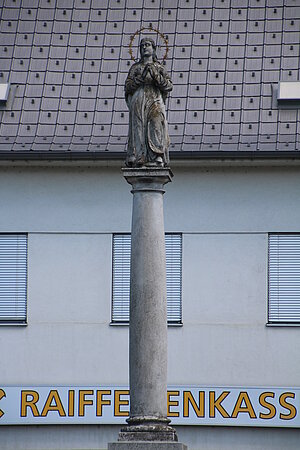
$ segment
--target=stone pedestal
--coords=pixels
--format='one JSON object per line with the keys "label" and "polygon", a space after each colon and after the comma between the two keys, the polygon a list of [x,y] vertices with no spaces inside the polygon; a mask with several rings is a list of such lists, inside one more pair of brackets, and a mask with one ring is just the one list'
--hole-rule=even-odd
{"label": "stone pedestal", "polygon": [[176,431],[168,425],[170,421],[167,417],[167,310],[166,287],[165,247],[163,204],[164,185],[171,181],[172,173],[168,168],[146,167],[133,169],[123,169],[124,176],[128,183],[132,185],[133,201],[131,245],[130,313],[129,367],[130,383],[130,416],[127,421],[128,425],[120,430],[118,443],[109,444],[109,450],[149,449],[185,449],[177,440]]}
{"label": "stone pedestal", "polygon": [[122,442],[110,443],[108,446],[108,450],[187,450],[187,446],[181,443],[177,442],[161,442],[155,441],[149,442],[141,441],[137,442],[131,441],[133,442]]}

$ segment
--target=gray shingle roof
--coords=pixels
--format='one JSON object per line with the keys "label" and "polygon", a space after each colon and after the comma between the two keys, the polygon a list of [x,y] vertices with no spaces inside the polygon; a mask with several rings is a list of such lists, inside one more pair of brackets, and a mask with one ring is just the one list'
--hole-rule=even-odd
{"label": "gray shingle roof", "polygon": [[[253,152],[260,155],[270,152],[289,154],[299,150],[300,118],[298,108],[279,109],[272,95],[272,85],[276,86],[279,81],[294,81],[299,79],[300,13],[299,1],[294,0],[131,0],[7,0],[1,9],[0,82],[10,82],[12,86],[9,101],[0,113],[0,154],[24,155],[28,152],[42,156],[52,152],[63,157],[67,154],[85,154],[89,157],[117,155],[126,151],[128,113],[124,99],[123,86],[130,65],[129,44],[131,36],[142,27],[158,28],[168,38],[170,47],[165,65],[172,77],[174,89],[167,103],[171,151],[181,155],[206,154]],[[159,38],[161,60],[165,52],[164,42]],[[133,41],[133,52],[137,55],[138,37]],[[149,32],[156,39],[158,34]]]}

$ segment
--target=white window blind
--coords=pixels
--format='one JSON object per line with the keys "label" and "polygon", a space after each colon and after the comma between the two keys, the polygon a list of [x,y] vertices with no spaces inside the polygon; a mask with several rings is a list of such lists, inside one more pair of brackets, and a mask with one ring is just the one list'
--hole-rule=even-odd
{"label": "white window blind", "polygon": [[[128,234],[115,234],[113,237],[113,274],[112,305],[112,322],[120,323],[129,322],[130,277],[130,264],[131,236]],[[182,261],[182,238],[181,234],[166,234],[165,238],[166,248],[166,269],[167,291],[167,311],[168,323],[181,323],[182,318],[181,297],[181,283]]]}
{"label": "white window blind", "polygon": [[269,304],[268,317],[269,323],[300,323],[300,235],[293,234],[289,235],[277,235],[269,235]]}
{"label": "white window blind", "polygon": [[10,235],[4,234],[0,236],[0,323],[24,323],[26,320],[26,308],[27,286],[27,236],[14,234]]}

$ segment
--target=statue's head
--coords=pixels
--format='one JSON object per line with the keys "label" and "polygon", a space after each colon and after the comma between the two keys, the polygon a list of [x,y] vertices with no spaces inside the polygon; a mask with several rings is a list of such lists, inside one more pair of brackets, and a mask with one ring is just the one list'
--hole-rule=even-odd
{"label": "statue's head", "polygon": [[153,60],[153,61],[157,61],[156,49],[156,45],[153,39],[149,37],[145,38],[143,38],[140,42],[140,48],[141,58],[143,61],[144,56],[152,56]]}

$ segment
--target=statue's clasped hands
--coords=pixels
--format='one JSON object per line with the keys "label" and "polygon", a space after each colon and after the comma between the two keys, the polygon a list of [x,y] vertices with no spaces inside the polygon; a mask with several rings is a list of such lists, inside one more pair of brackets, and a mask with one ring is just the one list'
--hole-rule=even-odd
{"label": "statue's clasped hands", "polygon": [[[154,64],[147,64],[144,69],[142,75],[142,79],[146,81],[148,76],[148,80],[150,81],[151,79],[155,81],[157,80],[158,76],[158,72]],[[149,74],[151,78],[149,80]]]}
{"label": "statue's clasped hands", "polygon": [[155,66],[153,63],[147,63],[142,72],[138,69],[135,73],[135,82],[137,85],[152,84],[159,86],[162,84],[161,75],[159,71]]}

